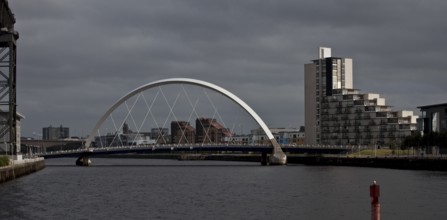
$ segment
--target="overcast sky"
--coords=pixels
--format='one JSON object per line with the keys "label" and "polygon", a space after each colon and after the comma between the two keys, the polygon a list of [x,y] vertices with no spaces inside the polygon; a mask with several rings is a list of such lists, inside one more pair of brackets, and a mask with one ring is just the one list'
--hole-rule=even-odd
{"label": "overcast sky", "polygon": [[447,102],[447,42],[447,23],[445,17],[447,1],[443,0],[380,0],[368,1],[348,0],[332,1],[315,0],[311,1],[281,0],[270,1],[238,0],[231,1],[189,0],[52,0],[24,1],[10,0],[9,4],[16,18],[15,29],[21,34],[18,43],[18,66],[17,71],[18,109],[26,118],[22,123],[22,136],[29,136],[42,132],[42,127],[63,125],[69,127],[72,135],[82,135],[89,131],[109,106],[126,93],[141,85],[164,78],[183,77],[205,80],[223,87],[237,95],[253,108],[270,127],[298,127],[304,124],[304,64],[317,57],[319,46],[332,47],[332,56],[354,58],[354,87],[364,92],[379,93],[394,110],[413,110],[418,114],[416,106]]}

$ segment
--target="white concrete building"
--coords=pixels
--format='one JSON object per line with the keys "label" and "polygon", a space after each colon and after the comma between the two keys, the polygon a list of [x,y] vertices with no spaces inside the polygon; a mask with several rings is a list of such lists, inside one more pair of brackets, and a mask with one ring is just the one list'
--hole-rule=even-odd
{"label": "white concrete building", "polygon": [[385,104],[385,99],[380,97],[380,95],[371,93],[361,94],[358,90],[353,88],[353,82],[352,59],[331,57],[331,48],[320,48],[319,55],[319,59],[314,60],[309,64],[305,64],[305,129],[306,127],[305,140],[305,144],[318,145],[394,145],[399,144],[404,137],[410,135],[412,131],[416,129],[416,117],[412,111],[392,111],[390,107]]}
{"label": "white concrete building", "polygon": [[[304,131],[303,131],[298,128],[269,128],[275,138],[279,144],[303,145],[304,143]],[[263,130],[260,128],[256,129],[251,130],[251,136],[250,143],[255,144],[263,144],[270,143],[270,141],[267,137]]]}

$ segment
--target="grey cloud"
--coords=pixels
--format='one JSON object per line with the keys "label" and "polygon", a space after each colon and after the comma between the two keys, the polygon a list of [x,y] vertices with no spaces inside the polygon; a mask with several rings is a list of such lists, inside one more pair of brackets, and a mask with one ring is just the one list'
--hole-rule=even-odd
{"label": "grey cloud", "polygon": [[291,0],[272,1],[238,0],[217,1],[199,0],[190,1],[144,0],[121,1],[115,0],[91,0],[68,1],[41,0],[37,1],[9,1],[17,20],[16,28],[21,34],[18,44],[19,55],[18,78],[19,110],[27,117],[23,126],[23,134],[28,135],[44,126],[63,124],[78,132],[89,129],[106,109],[118,98],[138,86],[158,79],[174,77],[185,77],[201,79],[217,84],[235,93],[248,103],[266,120],[267,124],[278,127],[292,126],[297,127],[304,123],[304,89],[303,65],[316,58],[318,46],[332,47],[334,56],[354,58],[354,86],[365,92],[381,93],[395,109],[412,108],[421,104],[430,104],[445,101],[447,75],[445,75],[446,64],[443,60],[447,50],[444,40],[447,30],[444,10],[447,6],[445,1],[420,1],[416,0],[384,1],[357,1],[353,0],[300,2]]}

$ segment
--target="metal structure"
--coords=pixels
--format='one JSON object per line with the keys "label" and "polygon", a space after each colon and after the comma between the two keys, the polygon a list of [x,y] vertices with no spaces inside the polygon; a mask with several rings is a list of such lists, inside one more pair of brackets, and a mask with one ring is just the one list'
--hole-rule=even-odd
{"label": "metal structure", "polygon": [[252,108],[248,106],[245,102],[235,95],[227,90],[214,84],[207,82],[199,80],[186,78],[173,78],[169,79],[165,79],[146,84],[128,93],[112,105],[100,119],[95,126],[91,131],[85,143],[85,149],[89,152],[91,143],[97,131],[100,127],[111,114],[117,108],[127,100],[132,97],[144,91],[152,88],[170,84],[187,84],[194,85],[202,87],[213,90],[225,96],[237,104],[245,110],[258,124],[263,130],[265,132],[271,143],[273,148],[272,154],[269,159],[270,159],[269,163],[273,165],[278,164],[286,164],[286,156],[283,152],[280,146],[267,126],[264,122]]}
{"label": "metal structure", "polygon": [[[104,147],[95,147],[93,151],[87,152],[88,156],[123,154],[155,154],[159,153],[196,154],[200,154],[206,152],[214,153],[217,152],[225,152],[229,154],[234,153],[238,154],[242,152],[245,153],[251,152],[271,154],[271,145],[267,144],[204,144],[158,144],[156,145],[122,146]],[[320,146],[316,147],[285,145],[280,146],[284,152],[296,154],[304,154],[319,155],[323,154],[344,155],[353,151],[353,149],[348,147],[341,148],[327,147]],[[83,154],[87,154],[83,148],[78,149],[62,150],[39,152],[34,152],[27,156],[36,156],[43,157],[46,159],[68,157],[79,157]]]}
{"label": "metal structure", "polygon": [[18,33],[14,29],[15,20],[14,15],[11,11],[7,0],[0,0],[0,138],[15,155],[18,151],[19,147],[17,147],[17,113],[16,109],[17,105],[16,100],[16,42],[19,37]]}

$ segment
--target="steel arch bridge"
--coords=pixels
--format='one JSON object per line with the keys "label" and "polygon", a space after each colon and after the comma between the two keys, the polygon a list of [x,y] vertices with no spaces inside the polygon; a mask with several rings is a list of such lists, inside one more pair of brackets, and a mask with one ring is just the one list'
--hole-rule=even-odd
{"label": "steel arch bridge", "polygon": [[[91,131],[85,143],[84,147],[86,151],[92,151],[90,146],[97,131],[106,120],[112,113],[112,112],[129,99],[142,92],[157,87],[165,85],[174,84],[187,84],[206,88],[217,92],[225,96],[234,102],[247,112],[256,122],[263,130],[269,139],[272,146],[272,154],[269,158],[269,163],[273,165],[281,165],[286,164],[287,158],[271,132],[268,127],[265,123],[253,109],[249,106],[241,99],[232,93],[225,89],[221,87],[211,83],[204,81],[195,79],[185,78],[170,78],[168,79],[164,79],[145,84],[139,87],[128,93],[116,101],[105,113],[99,120]],[[84,161],[83,165],[87,165],[88,158],[84,157],[83,159],[81,155],[80,161]]]}

